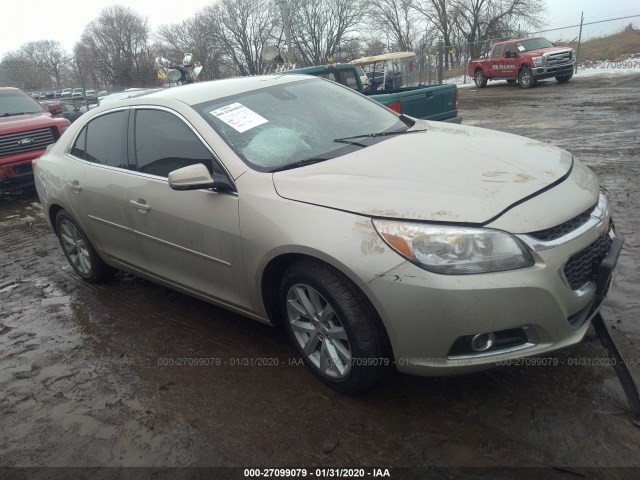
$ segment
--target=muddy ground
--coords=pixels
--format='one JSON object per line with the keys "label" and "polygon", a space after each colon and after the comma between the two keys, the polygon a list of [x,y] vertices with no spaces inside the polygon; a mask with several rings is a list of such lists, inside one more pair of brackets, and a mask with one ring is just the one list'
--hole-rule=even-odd
{"label": "muddy ground", "polygon": [[[586,478],[634,478],[634,471],[604,469],[613,466],[640,466],[640,428],[632,424],[625,397],[612,368],[605,365],[568,365],[571,358],[599,364],[605,353],[593,332],[580,344],[554,354],[558,366],[514,366],[459,378],[435,379],[393,375],[373,390],[357,397],[339,395],[317,381],[305,367],[290,363],[297,358],[281,332],[123,273],[104,286],[83,284],[69,269],[54,234],[46,226],[35,192],[0,198],[0,466],[340,466],[543,467],[556,478],[573,478],[577,466]],[[640,75],[617,77],[576,78],[565,86],[549,80],[528,91],[499,81],[482,90],[460,89],[462,123],[522,134],[567,148],[596,171],[612,198],[616,225],[626,238],[615,283],[602,311],[624,355],[632,361],[631,371],[640,379],[640,278],[639,181]],[[278,366],[233,365],[237,358],[277,358]],[[176,366],[182,358],[207,359],[218,366]]]}

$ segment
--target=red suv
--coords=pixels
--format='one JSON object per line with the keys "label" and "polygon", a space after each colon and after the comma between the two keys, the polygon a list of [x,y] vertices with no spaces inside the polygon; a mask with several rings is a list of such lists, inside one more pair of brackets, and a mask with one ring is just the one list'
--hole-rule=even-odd
{"label": "red suv", "polygon": [[19,88],[0,87],[0,191],[18,190],[33,185],[33,176],[32,161],[42,155],[48,145],[55,143],[70,123],[66,118],[54,118],[52,114],[33,98]]}

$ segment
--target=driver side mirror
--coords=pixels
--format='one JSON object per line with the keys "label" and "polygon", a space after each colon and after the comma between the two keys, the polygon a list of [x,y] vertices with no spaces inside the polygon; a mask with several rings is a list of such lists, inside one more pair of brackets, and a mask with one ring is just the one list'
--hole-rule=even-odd
{"label": "driver side mirror", "polygon": [[181,168],[173,171],[168,174],[168,182],[170,187],[174,190],[194,190],[211,188],[220,191],[226,191],[233,190],[233,185],[225,178],[218,181],[214,180],[206,166],[202,163],[198,163]]}
{"label": "driver side mirror", "polygon": [[60,115],[63,113],[61,104],[57,103],[52,103],[47,105],[48,112],[55,116],[56,115]]}

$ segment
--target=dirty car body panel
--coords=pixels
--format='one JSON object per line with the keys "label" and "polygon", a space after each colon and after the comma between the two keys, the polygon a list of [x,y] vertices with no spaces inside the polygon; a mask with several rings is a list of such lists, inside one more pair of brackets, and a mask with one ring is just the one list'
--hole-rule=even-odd
{"label": "dirty car body panel", "polygon": [[[36,165],[36,186],[45,211],[70,262],[82,257],[91,268],[75,270],[87,280],[95,280],[103,262],[266,323],[282,324],[312,372],[339,391],[354,392],[370,387],[391,367],[416,375],[450,375],[491,367],[504,360],[545,353],[580,341],[606,293],[612,270],[597,272],[607,255],[614,265],[622,244],[613,227],[609,205],[594,174],[561,149],[523,138],[482,129],[417,120],[396,114],[338,84],[306,76],[288,75],[236,79],[189,85],[98,107],[77,120]],[[102,153],[91,138],[97,124],[122,154]],[[89,243],[96,251],[85,255],[72,245]],[[75,244],[59,232],[63,226],[81,240]],[[107,171],[102,184],[90,171]],[[114,114],[127,116],[123,121],[108,123]]]}

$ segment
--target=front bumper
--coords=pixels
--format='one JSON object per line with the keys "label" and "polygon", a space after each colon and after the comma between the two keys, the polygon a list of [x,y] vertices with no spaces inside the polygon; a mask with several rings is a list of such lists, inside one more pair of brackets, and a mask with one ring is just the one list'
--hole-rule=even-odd
{"label": "front bumper", "polygon": [[550,78],[558,76],[563,76],[568,75],[573,73],[575,68],[575,62],[571,62],[563,65],[559,65],[549,66],[544,65],[539,67],[534,67],[533,74],[536,79],[543,79]]}
{"label": "front bumper", "polygon": [[32,160],[28,159],[6,165],[0,166],[0,191],[8,192],[21,190],[34,186],[34,177],[32,165]]}
{"label": "front bumper", "polygon": [[[616,235],[608,217],[565,243],[549,248],[534,249],[535,265],[529,268],[488,274],[451,276],[431,274],[410,263],[404,263],[362,287],[379,312],[386,327],[392,345],[396,367],[400,371],[417,375],[438,376],[467,373],[499,365],[508,360],[542,354],[577,343],[582,339],[606,295],[624,241]],[[573,290],[564,277],[562,270],[568,259],[589,248],[594,242],[595,232],[601,232],[605,224],[604,234],[612,238],[607,255],[595,270],[591,280],[580,289]],[[466,351],[461,347],[474,336],[489,332],[504,343],[497,348],[485,351]]]}

